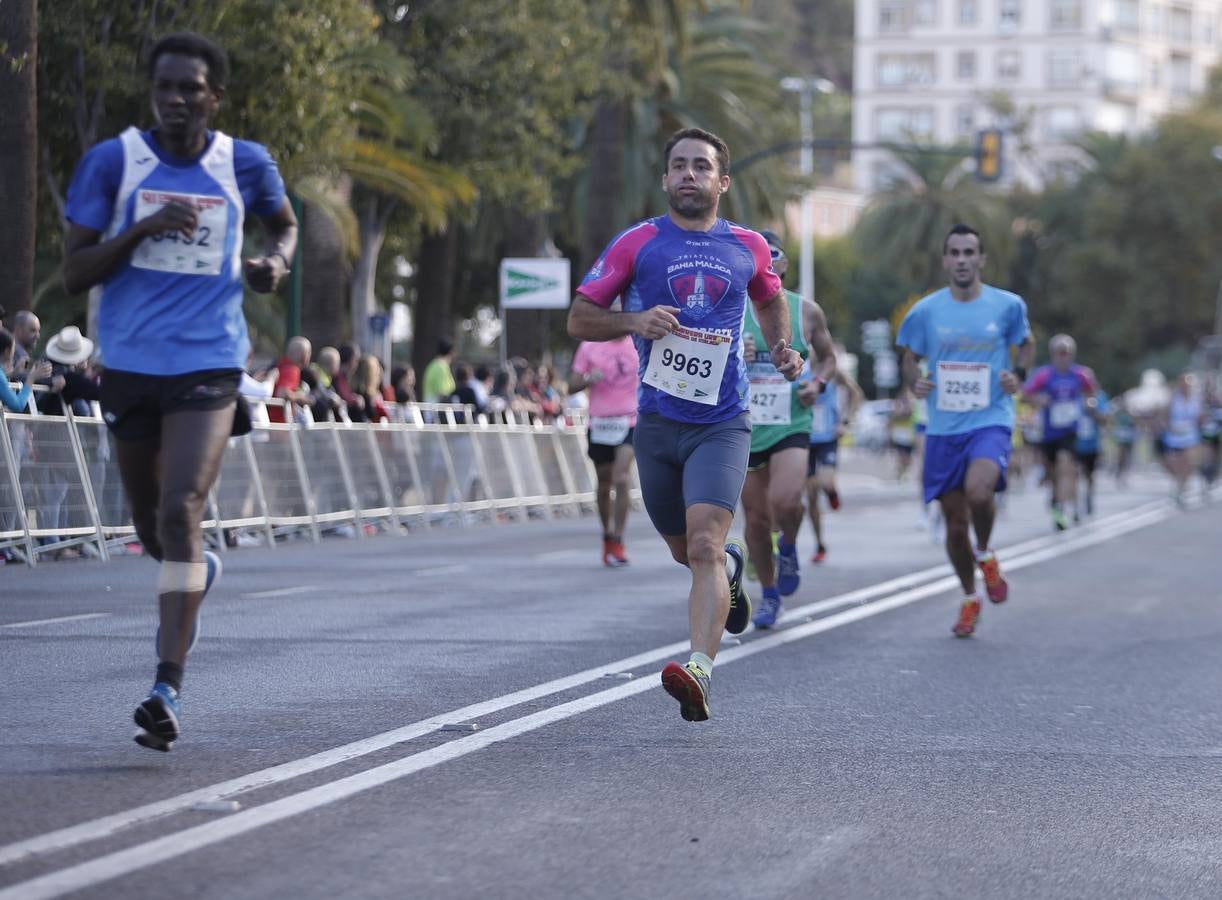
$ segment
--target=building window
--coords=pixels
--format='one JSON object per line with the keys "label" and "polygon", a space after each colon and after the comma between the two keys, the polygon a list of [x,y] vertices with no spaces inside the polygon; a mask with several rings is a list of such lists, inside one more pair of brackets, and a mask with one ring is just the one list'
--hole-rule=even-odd
{"label": "building window", "polygon": [[956,107],[955,116],[955,134],[958,139],[970,139],[975,133],[975,110],[972,104],[962,104]]}
{"label": "building window", "polygon": [[880,87],[905,87],[911,85],[932,85],[936,79],[936,60],[933,53],[926,54],[880,54],[878,58],[877,82]]}
{"label": "building window", "polygon": [[1165,11],[1162,5],[1156,3],[1150,5],[1148,9],[1147,20],[1147,33],[1149,36],[1162,37],[1166,35]]}
{"label": "building window", "polygon": [[1172,41],[1179,43],[1189,43],[1192,39],[1192,10],[1178,7],[1174,7],[1170,10],[1169,27],[1169,36]]}
{"label": "building window", "polygon": [[1190,57],[1176,54],[1171,56],[1169,67],[1169,86],[1172,94],[1179,97],[1189,96],[1192,92],[1192,70]]}
{"label": "building window", "polygon": [[1148,74],[1147,83],[1149,88],[1153,90],[1162,90],[1162,63],[1160,59],[1152,57],[1148,61]]}
{"label": "building window", "polygon": [[932,138],[934,127],[934,112],[932,107],[893,107],[878,109],[875,114],[875,126],[876,138],[881,141],[901,143],[911,141],[926,141]]}
{"label": "building window", "polygon": [[1107,48],[1107,53],[1105,59],[1107,84],[1112,88],[1135,89],[1140,87],[1142,80],[1142,61],[1137,49],[1130,47],[1112,45]]}
{"label": "building window", "polygon": [[1022,0],[1000,0],[999,7],[999,30],[1005,33],[1017,31],[1021,23]]}
{"label": "building window", "polygon": [[958,4],[957,21],[960,26],[975,26],[978,21],[978,13],[977,0],[958,0]]}
{"label": "building window", "polygon": [[956,58],[956,78],[961,81],[971,81],[975,80],[977,71],[976,58],[976,53],[973,51],[958,51]]}
{"label": "building window", "polygon": [[1062,32],[1079,31],[1082,26],[1082,11],[1081,0],[1050,0],[1050,15],[1049,26],[1051,31]]}
{"label": "building window", "polygon": [[1081,72],[1081,51],[1074,49],[1062,48],[1048,51],[1047,60],[1047,72],[1048,86],[1054,88],[1061,88],[1077,86]]}
{"label": "building window", "polygon": [[937,24],[937,0],[914,0],[912,16],[913,24],[917,26],[933,26]]}
{"label": "building window", "polygon": [[1081,115],[1077,107],[1071,106],[1052,106],[1045,111],[1045,129],[1047,138],[1054,141],[1071,139],[1079,135],[1082,129]]}
{"label": "building window", "polygon": [[907,0],[881,0],[879,7],[879,32],[884,33],[893,33],[907,31],[909,26],[909,5]]}
{"label": "building window", "polygon": [[1002,50],[997,55],[997,76],[1000,81],[1017,81],[1021,79],[1022,71],[1020,51],[1015,50]]}

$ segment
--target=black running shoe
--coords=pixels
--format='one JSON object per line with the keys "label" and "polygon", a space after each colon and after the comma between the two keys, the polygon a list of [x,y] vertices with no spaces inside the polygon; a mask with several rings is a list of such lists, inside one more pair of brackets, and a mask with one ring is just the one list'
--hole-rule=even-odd
{"label": "black running shoe", "polygon": [[173,687],[163,682],[156,682],[148,696],[135,710],[134,721],[142,730],[133,739],[142,746],[164,752],[168,752],[180,733],[178,714],[179,710],[178,694]]}
{"label": "black running shoe", "polygon": [[725,552],[728,560],[727,573],[730,590],[730,608],[724,629],[731,634],[741,634],[750,622],[752,617],[752,605],[743,583],[743,576],[745,569],[746,547],[740,540],[734,539],[725,544]]}

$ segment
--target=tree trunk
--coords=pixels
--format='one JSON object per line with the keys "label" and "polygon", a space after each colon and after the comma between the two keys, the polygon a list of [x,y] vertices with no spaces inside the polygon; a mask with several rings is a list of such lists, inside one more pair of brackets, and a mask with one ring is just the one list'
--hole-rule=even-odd
{"label": "tree trunk", "polygon": [[4,8],[0,18],[0,63],[0,110],[4,111],[4,127],[0,129],[0,211],[0,258],[4,264],[4,288],[9,310],[29,308],[33,293],[36,222],[37,178],[36,34],[37,0],[3,0]]}
{"label": "tree trunk", "polygon": [[[337,345],[349,337],[345,301],[348,295],[349,269],[344,237],[341,227],[318,206],[307,203],[300,231],[302,267],[303,271],[301,323],[303,335],[310,339],[316,349],[325,345]],[[350,185],[337,185],[337,196],[346,203]]]}
{"label": "tree trunk", "polygon": [[619,99],[603,98],[599,102],[594,115],[591,137],[590,173],[582,245],[582,255],[577,267],[582,273],[589,268],[618,231],[616,214],[624,188],[624,149],[627,113],[625,102]]}
{"label": "tree trunk", "polygon": [[369,317],[378,311],[375,286],[379,257],[385,240],[389,218],[395,206],[394,200],[382,200],[372,195],[365,198],[359,214],[360,242],[360,253],[353,270],[351,289],[352,332],[354,339],[363,347],[368,346],[372,353],[371,334],[368,325]]}
{"label": "tree trunk", "polygon": [[[553,310],[541,309],[526,310],[506,310],[503,316],[503,333],[507,338],[507,357],[520,356],[532,361],[539,359],[548,341]],[[504,253],[506,257],[534,258],[541,254],[548,236],[544,214],[525,215],[515,212],[510,215]]]}
{"label": "tree trunk", "polygon": [[421,244],[416,282],[416,297],[413,313],[413,330],[412,363],[419,379],[423,378],[424,369],[436,353],[439,339],[454,340],[453,316],[453,301],[458,241],[458,225],[451,224],[445,231],[434,233],[424,232]]}

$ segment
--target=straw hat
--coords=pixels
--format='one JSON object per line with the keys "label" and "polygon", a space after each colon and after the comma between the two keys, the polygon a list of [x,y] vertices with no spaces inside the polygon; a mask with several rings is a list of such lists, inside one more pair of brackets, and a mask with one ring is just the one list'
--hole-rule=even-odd
{"label": "straw hat", "polygon": [[46,347],[46,357],[54,362],[66,365],[77,365],[87,360],[92,355],[94,348],[94,342],[82,335],[78,327],[74,326],[66,326],[49,341]]}

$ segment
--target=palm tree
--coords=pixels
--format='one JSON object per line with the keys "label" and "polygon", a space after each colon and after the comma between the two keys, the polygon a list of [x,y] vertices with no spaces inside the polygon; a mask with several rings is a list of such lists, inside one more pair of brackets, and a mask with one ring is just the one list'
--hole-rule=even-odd
{"label": "palm tree", "polygon": [[855,245],[861,258],[901,279],[911,294],[926,291],[942,284],[941,250],[944,237],[954,224],[964,222],[980,231],[993,271],[1005,271],[1012,240],[1001,197],[986,191],[972,176],[969,149],[960,152],[930,149],[894,149],[895,157],[904,164],[906,177],[898,179],[889,189],[875,196],[854,232]]}
{"label": "palm tree", "polygon": [[0,218],[0,258],[5,261],[5,292],[16,301],[14,307],[29,307],[33,291],[36,221],[37,149],[36,100],[37,0],[9,0],[0,19],[0,109],[4,110],[5,126],[0,132],[0,208],[5,212]]}

